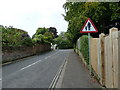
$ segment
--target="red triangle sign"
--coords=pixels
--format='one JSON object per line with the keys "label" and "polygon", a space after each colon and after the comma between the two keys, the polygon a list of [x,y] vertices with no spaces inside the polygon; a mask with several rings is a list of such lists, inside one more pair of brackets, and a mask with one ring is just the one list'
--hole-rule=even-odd
{"label": "red triangle sign", "polygon": [[91,19],[89,18],[88,18],[85,23],[81,30],[80,29],[80,33],[94,33],[98,32],[98,30],[95,26]]}

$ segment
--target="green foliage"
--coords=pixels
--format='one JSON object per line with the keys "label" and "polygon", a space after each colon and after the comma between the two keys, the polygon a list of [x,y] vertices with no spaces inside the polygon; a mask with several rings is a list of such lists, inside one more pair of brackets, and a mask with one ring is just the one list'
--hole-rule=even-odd
{"label": "green foliage", "polygon": [[87,64],[89,65],[89,51],[88,40],[88,36],[87,35],[83,35],[80,39],[80,50]]}
{"label": "green foliage", "polygon": [[63,6],[63,7],[65,10],[65,15],[63,15],[65,20],[68,22],[68,27],[67,32],[71,34],[71,41],[72,43],[76,43],[77,39],[83,35],[85,35],[78,32],[82,29],[82,26],[84,25],[85,21],[87,18],[91,18],[94,23],[98,29],[100,34],[102,32],[104,33],[106,28],[107,28],[112,20],[114,20],[120,16],[120,3],[110,2],[73,2],[75,3],[70,2],[66,2]]}
{"label": "green foliage", "polygon": [[45,28],[39,28],[35,31],[37,32],[31,37],[34,38],[35,36],[36,35],[43,34],[41,35],[46,34],[44,33],[48,31],[48,29],[44,27]]}
{"label": "green foliage", "polygon": [[53,44],[60,44],[60,41],[62,41],[62,37],[58,36],[60,37],[58,37],[53,40]]}
{"label": "green foliage", "polygon": [[45,28],[45,27],[43,28],[38,28],[36,34],[38,35],[39,34],[43,34],[49,30]]}
{"label": "green foliage", "polygon": [[49,32],[47,28],[43,27],[45,28],[38,28],[36,32],[33,36],[32,38],[34,43],[36,44],[39,43],[49,43],[49,44],[53,42],[53,40],[54,36],[52,32]]}
{"label": "green foliage", "polygon": [[59,35],[56,34],[58,33],[56,28],[55,27],[51,27],[47,30],[53,34],[53,38],[55,38]]}
{"label": "green foliage", "polygon": [[38,28],[36,32],[33,36],[32,39],[30,37],[26,31],[19,29],[11,27],[12,26],[6,27],[7,26],[3,27],[5,26],[0,26],[0,32],[2,32],[2,47],[18,47],[27,46],[29,47],[37,44],[44,43],[49,43],[49,44],[53,42],[53,40],[54,36],[52,32],[49,32],[47,28]]}
{"label": "green foliage", "polygon": [[33,44],[32,39],[27,37],[28,38],[24,38],[21,42],[22,45],[24,46],[28,46],[29,47],[33,46]]}
{"label": "green foliage", "polygon": [[72,48],[72,46],[69,40],[61,40],[59,45],[58,45],[60,49],[67,49]]}
{"label": "green foliage", "polygon": [[[29,36],[28,33],[20,29],[15,28],[11,27],[12,26],[6,27],[2,26],[1,28],[2,32],[2,47],[12,47],[25,46],[23,45],[27,46],[25,45],[30,46],[32,45],[32,42],[31,44],[32,40]],[[26,42],[27,41],[29,42]]]}
{"label": "green foliage", "polygon": [[62,49],[66,49],[73,48],[73,45],[67,37],[68,34],[67,34],[63,32],[60,32],[62,33],[58,36],[60,37],[55,38],[53,41],[54,44],[57,44],[58,48]]}
{"label": "green foliage", "polygon": [[37,35],[35,35],[33,39],[33,41],[35,44],[40,43],[38,44],[43,43],[44,39],[44,36],[41,34]]}
{"label": "green foliage", "polygon": [[45,32],[44,35],[45,37],[49,37],[54,38],[54,36],[52,32]]}
{"label": "green foliage", "polygon": [[49,44],[53,42],[53,38],[50,36],[46,36],[48,37],[44,36],[44,43],[49,43]]}

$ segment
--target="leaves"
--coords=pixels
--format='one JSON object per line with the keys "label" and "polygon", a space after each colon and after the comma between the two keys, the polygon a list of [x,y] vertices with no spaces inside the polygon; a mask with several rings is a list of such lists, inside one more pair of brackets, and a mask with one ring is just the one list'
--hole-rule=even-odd
{"label": "leaves", "polygon": [[112,21],[119,18],[120,16],[120,3],[110,2],[76,2],[74,3],[68,2],[64,4],[63,7],[65,10],[65,15],[63,15],[65,20],[69,23],[68,26],[67,32],[71,34],[72,35],[71,42],[76,43],[77,39],[81,36],[84,35],[79,33],[79,32],[84,24],[84,22],[85,22],[87,18],[91,18],[94,23],[98,29],[100,31],[96,34],[90,34],[94,37],[98,37],[99,33],[106,33],[106,30],[108,30],[110,25]]}
{"label": "leaves", "polygon": [[[37,29],[35,34],[34,34],[32,38],[33,38],[33,42],[36,44],[39,43],[37,44],[42,43],[49,43],[49,44],[53,42],[53,38],[56,37],[53,35],[56,35],[56,29],[54,27],[55,31],[55,33],[53,29],[49,30],[47,29],[49,28],[44,28],[46,27],[42,28],[39,28]],[[53,31],[52,32],[52,30],[53,30]]]}
{"label": "leaves", "polygon": [[88,40],[88,36],[87,35],[83,35],[80,39],[80,50],[84,57],[88,65],[89,65],[89,53],[88,50],[89,52]]}
{"label": "leaves", "polygon": [[60,37],[58,37],[53,40],[54,42],[52,43],[56,44],[57,44],[57,45],[60,49],[64,49],[73,48],[73,44],[71,43],[69,39],[71,39],[71,35],[70,37],[69,33],[61,32],[59,36]]}
{"label": "leaves", "polygon": [[[5,26],[1,26],[2,34],[2,47],[7,47],[12,46],[10,47],[21,46],[28,45],[29,46],[33,44],[31,42],[32,40],[29,36],[27,32],[23,30],[11,27],[12,26],[6,27],[7,26],[3,27]],[[26,42],[27,39],[28,42]]]}

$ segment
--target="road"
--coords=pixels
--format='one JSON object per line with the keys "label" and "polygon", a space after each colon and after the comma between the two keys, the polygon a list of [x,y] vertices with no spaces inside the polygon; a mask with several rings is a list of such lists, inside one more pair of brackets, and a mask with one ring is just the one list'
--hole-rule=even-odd
{"label": "road", "polygon": [[68,55],[71,50],[55,50],[57,51],[52,51],[39,55],[32,56],[24,59],[24,60],[18,62],[3,66],[2,71],[2,83],[3,81],[2,86],[4,88],[48,88],[50,85],[57,72],[64,61],[65,59]]}

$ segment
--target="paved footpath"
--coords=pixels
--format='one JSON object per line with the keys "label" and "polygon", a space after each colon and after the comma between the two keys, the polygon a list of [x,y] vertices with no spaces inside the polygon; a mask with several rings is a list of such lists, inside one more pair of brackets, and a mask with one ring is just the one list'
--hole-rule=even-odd
{"label": "paved footpath", "polygon": [[60,88],[100,88],[100,86],[95,79],[91,78],[89,74],[89,72],[82,62],[77,54],[73,51],[71,51],[69,56],[68,59],[67,65],[66,68],[64,75],[64,76],[62,83],[62,87]]}

